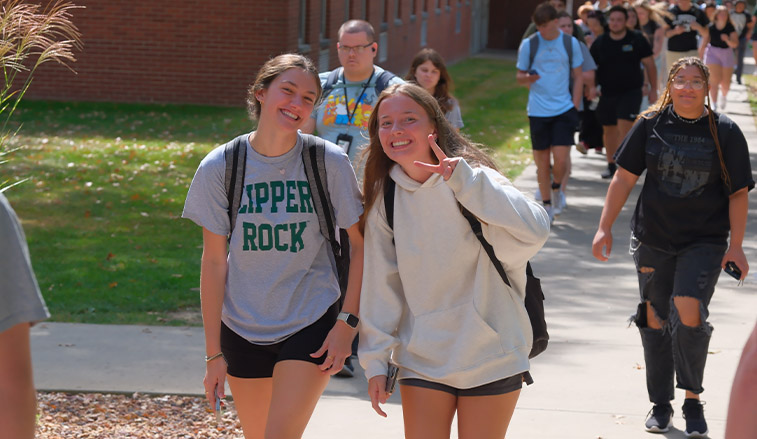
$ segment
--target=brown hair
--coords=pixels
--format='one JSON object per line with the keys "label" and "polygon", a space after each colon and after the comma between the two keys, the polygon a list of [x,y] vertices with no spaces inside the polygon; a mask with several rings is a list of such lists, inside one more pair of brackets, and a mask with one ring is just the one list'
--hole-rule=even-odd
{"label": "brown hair", "polygon": [[[706,99],[709,100],[707,90],[709,90],[709,68],[697,57],[686,57],[678,60],[672,65],[668,75],[665,89],[657,102],[652,105],[638,116],[637,120],[642,117],[649,120],[654,117],[670,105],[672,105],[672,99],[670,94],[670,90],[673,80],[680,71],[686,67],[693,66],[699,69],[705,81],[703,89],[706,95]],[[705,102],[710,131],[713,138],[720,163],[721,173],[721,178],[730,191],[731,186],[731,180],[725,164],[717,130],[717,123],[715,122],[714,113],[710,107],[709,102]]]}
{"label": "brown hair", "polygon": [[417,84],[415,76],[416,71],[419,66],[427,61],[431,61],[434,66],[440,71],[440,77],[433,94],[440,106],[442,110],[445,114],[451,110],[454,105],[454,99],[450,93],[453,87],[453,82],[446,68],[445,62],[440,54],[432,48],[424,48],[417,54],[412,61],[410,70],[405,77],[407,81]]}
{"label": "brown hair", "polygon": [[375,41],[375,32],[373,26],[369,22],[362,20],[354,19],[346,22],[341,25],[338,31],[338,39],[341,40],[342,35],[345,33],[356,33],[365,32],[368,40],[372,43]]}
{"label": "brown hair", "polygon": [[538,5],[535,10],[532,16],[532,20],[536,26],[540,26],[544,25],[553,20],[557,19],[557,11],[552,5],[547,2],[545,2]]}
{"label": "brown hair", "polygon": [[[497,170],[496,164],[478,145],[471,142],[460,134],[450,125],[435,98],[420,86],[410,83],[391,85],[382,92],[369,118],[368,127],[370,138],[369,143],[362,154],[362,159],[365,163],[364,172],[363,191],[365,206],[365,212],[369,212],[379,195],[383,190],[384,184],[394,163],[384,152],[378,135],[379,123],[378,118],[381,104],[388,98],[398,94],[406,96],[420,105],[429,117],[431,123],[436,129],[438,146],[449,157],[462,157],[473,166],[485,166]],[[366,214],[362,216],[359,228],[364,231]]]}
{"label": "brown hair", "polygon": [[290,69],[297,68],[311,74],[315,80],[317,91],[316,97],[314,102],[316,106],[320,99],[322,92],[321,83],[318,74],[318,70],[310,59],[300,54],[283,54],[267,61],[260,69],[253,84],[248,89],[246,102],[249,116],[253,120],[257,120],[260,115],[261,105],[255,95],[257,91],[267,89],[274,80],[281,74]]}

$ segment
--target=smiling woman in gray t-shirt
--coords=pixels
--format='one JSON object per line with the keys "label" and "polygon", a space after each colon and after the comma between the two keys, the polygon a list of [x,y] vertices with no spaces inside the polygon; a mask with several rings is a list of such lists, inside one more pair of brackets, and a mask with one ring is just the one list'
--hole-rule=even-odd
{"label": "smiling woman in gray t-shirt", "polygon": [[217,397],[223,397],[224,382],[227,375],[244,432],[248,436],[294,437],[302,434],[316,403],[330,376],[338,372],[351,352],[357,318],[362,268],[362,236],[357,225],[362,209],[361,198],[354,172],[347,156],[335,145],[327,142],[324,160],[328,188],[337,227],[347,229],[352,250],[348,286],[340,313],[340,290],[330,259],[331,247],[321,233],[316,212],[302,159],[303,137],[298,130],[309,117],[322,92],[317,72],[311,61],[299,54],[275,57],[262,67],[247,97],[251,115],[259,121],[257,130],[241,138],[246,156],[241,203],[233,227],[229,224],[228,201],[225,186],[225,144],[211,151],[200,164],[188,193],[183,215],[203,227],[203,252],[201,274],[202,309],[206,343],[206,373],[204,384],[208,401],[214,406]]}

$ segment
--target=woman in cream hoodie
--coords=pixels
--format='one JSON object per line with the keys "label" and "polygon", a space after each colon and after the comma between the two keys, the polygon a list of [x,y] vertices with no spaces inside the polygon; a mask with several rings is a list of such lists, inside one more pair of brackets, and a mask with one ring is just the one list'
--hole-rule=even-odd
{"label": "woman in cream hoodie", "polygon": [[[457,411],[459,438],[504,438],[523,382],[531,382],[528,357],[533,336],[524,303],[527,261],[543,246],[549,234],[549,218],[542,207],[525,196],[497,171],[492,160],[451,128],[433,97],[419,86],[405,84],[389,87],[380,97],[369,121],[370,143],[366,151],[364,192],[365,200],[365,266],[360,304],[361,318],[359,358],[369,380],[369,391],[374,409],[382,416],[386,416],[379,406],[390,396],[385,390],[389,360],[399,365],[406,438],[449,438],[453,416]],[[507,272],[513,288],[507,287],[461,213],[458,203],[474,214],[482,222],[483,233]],[[388,224],[383,199],[384,185],[388,178],[396,183],[392,229]]]}

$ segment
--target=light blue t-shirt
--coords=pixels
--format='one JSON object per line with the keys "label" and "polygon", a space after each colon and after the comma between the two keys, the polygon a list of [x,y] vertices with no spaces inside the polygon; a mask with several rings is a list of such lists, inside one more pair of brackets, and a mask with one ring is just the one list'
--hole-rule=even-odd
{"label": "light blue t-shirt", "polygon": [[[339,76],[337,83],[328,95],[324,95],[322,102],[313,112],[311,116],[316,120],[316,131],[318,136],[333,143],[337,143],[337,137],[343,133],[352,136],[352,142],[347,152],[351,162],[355,163],[361,149],[368,143],[368,121],[377,100],[377,94],[375,89],[376,79],[385,69],[374,65],[374,74],[368,85],[364,90],[364,82],[354,82],[345,80],[343,75]],[[331,72],[324,72],[319,75],[322,85],[325,85]],[[387,86],[405,82],[398,76],[389,81]]]}
{"label": "light blue t-shirt", "polygon": [[[302,136],[298,136],[296,144],[287,154],[276,157],[267,157],[256,152],[246,140],[247,155],[242,200],[229,246],[228,269],[221,321],[246,340],[259,344],[271,344],[282,340],[317,321],[340,296],[340,290],[330,259],[331,247],[321,233],[301,155],[303,144]],[[191,183],[182,215],[218,235],[229,234],[228,203],[224,184],[225,172],[224,145],[211,151],[202,161]],[[327,142],[325,161],[328,189],[334,209],[337,227],[346,229],[356,223],[363,210],[355,173],[346,155],[334,145]]]}
{"label": "light blue t-shirt", "polygon": [[[551,117],[566,113],[573,105],[569,83],[570,69],[582,66],[583,62],[582,50],[576,37],[571,37],[572,45],[572,67],[568,66],[569,58],[566,52],[562,38],[563,34],[561,30],[559,36],[553,40],[547,41],[542,37],[540,31],[536,34],[539,39],[539,46],[531,69],[536,70],[541,78],[533,83],[530,88],[527,110],[529,117]],[[529,71],[530,39],[523,39],[518,54],[517,70]]]}

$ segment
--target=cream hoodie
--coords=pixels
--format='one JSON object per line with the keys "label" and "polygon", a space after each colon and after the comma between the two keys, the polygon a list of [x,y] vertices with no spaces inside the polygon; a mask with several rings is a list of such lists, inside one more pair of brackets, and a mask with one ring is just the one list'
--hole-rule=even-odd
{"label": "cream hoodie", "polygon": [[[360,306],[361,316],[359,358],[368,378],[386,374],[389,357],[401,367],[400,378],[421,378],[460,388],[472,388],[529,370],[528,356],[532,341],[532,331],[524,304],[527,262],[543,245],[549,235],[549,220],[545,210],[520,192],[503,176],[489,168],[472,168],[461,159],[448,182],[436,173],[422,184],[413,180],[396,164],[389,174],[396,183],[393,232],[388,226],[382,195],[377,199],[366,218],[364,270]],[[508,275],[512,288],[506,286],[457,206],[458,201],[481,220],[484,237],[494,248]]]}

